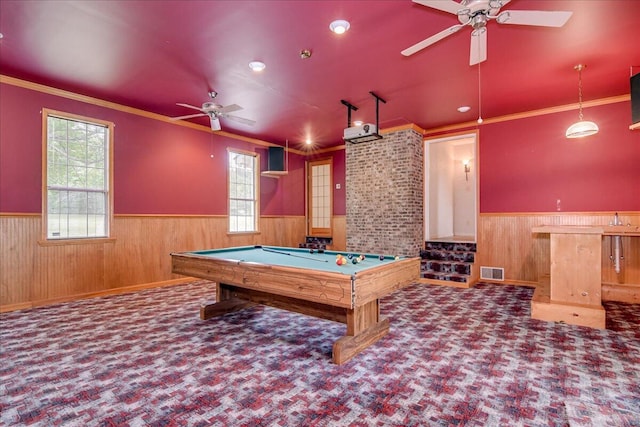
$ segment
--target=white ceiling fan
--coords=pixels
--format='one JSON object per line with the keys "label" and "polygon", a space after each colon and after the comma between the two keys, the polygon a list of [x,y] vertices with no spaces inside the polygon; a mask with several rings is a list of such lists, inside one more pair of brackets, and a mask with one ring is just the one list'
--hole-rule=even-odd
{"label": "white ceiling fan", "polygon": [[456,15],[461,23],[452,26],[402,51],[402,55],[409,56],[455,33],[467,25],[472,26],[470,56],[470,65],[474,65],[487,60],[487,32],[486,25],[489,21],[494,19],[500,24],[507,24],[552,27],[562,27],[573,14],[569,11],[535,11],[515,10],[499,12],[501,8],[512,0],[463,0],[459,3],[452,0],[412,0],[416,3]]}
{"label": "white ceiling fan", "polygon": [[170,118],[173,120],[180,120],[204,116],[209,116],[211,128],[214,131],[222,130],[219,119],[224,118],[248,125],[253,125],[256,121],[228,114],[230,113],[244,109],[235,103],[227,106],[221,106],[213,101],[218,94],[214,91],[210,91],[208,94],[212,101],[209,101],[202,104],[202,107],[197,107],[189,104],[181,103],[177,103],[177,105],[200,111],[200,113]]}

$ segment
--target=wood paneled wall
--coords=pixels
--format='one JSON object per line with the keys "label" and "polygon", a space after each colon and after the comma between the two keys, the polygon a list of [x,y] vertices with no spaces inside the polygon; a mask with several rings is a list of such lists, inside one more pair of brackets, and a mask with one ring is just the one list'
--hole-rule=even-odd
{"label": "wood paneled wall", "polygon": [[[0,215],[0,312],[30,307],[92,294],[116,293],[120,290],[149,284],[169,282],[180,277],[171,273],[170,252],[259,244],[279,246],[296,246],[305,240],[305,217],[262,217],[258,234],[227,234],[225,216],[116,216],[113,225],[114,243],[39,246],[41,220],[39,215]],[[613,213],[591,213],[563,214],[481,214],[479,218],[477,266],[504,267],[506,283],[535,284],[541,275],[548,274],[550,266],[549,235],[531,234],[532,227],[543,225],[607,225],[613,220]],[[602,243],[603,257],[603,284],[640,286],[640,237],[623,237],[624,257],[621,274],[616,274],[609,258],[611,237],[605,236]],[[346,250],[346,216],[334,216],[333,221],[333,250]],[[620,213],[620,220],[625,224],[640,224],[640,212]]]}
{"label": "wood paneled wall", "polygon": [[[550,261],[549,234],[532,234],[531,229],[536,226],[547,225],[607,225],[613,221],[615,212],[601,213],[574,213],[516,214],[480,214],[478,228],[478,242],[477,262],[478,266],[501,267],[505,269],[505,282],[529,284],[535,284],[541,276],[549,273]],[[611,236],[604,236],[602,240],[602,282],[609,284],[624,284],[640,286],[640,237],[623,237],[624,259],[621,272],[617,274],[609,257],[611,240]],[[620,212],[619,217],[623,224],[640,225],[640,212]]]}
{"label": "wood paneled wall", "polygon": [[71,300],[75,296],[104,293],[120,288],[152,283],[169,281],[180,277],[171,273],[171,252],[260,244],[279,246],[296,246],[305,240],[305,220],[303,216],[271,217],[261,217],[259,234],[228,234],[226,216],[115,216],[113,226],[114,243],[102,243],[42,246],[37,243],[41,235],[41,215],[1,215],[0,220],[0,311],[30,307],[60,300]]}

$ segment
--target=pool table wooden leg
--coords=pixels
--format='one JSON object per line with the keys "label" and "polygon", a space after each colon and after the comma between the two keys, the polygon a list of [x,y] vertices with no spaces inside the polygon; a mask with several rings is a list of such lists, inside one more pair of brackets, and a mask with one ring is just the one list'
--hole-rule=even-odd
{"label": "pool table wooden leg", "polygon": [[389,330],[389,320],[386,318],[380,320],[379,309],[379,300],[375,300],[361,306],[347,311],[347,331],[345,336],[337,340],[333,346],[333,362],[337,364],[343,364],[368,347],[386,335]]}
{"label": "pool table wooden leg", "polygon": [[204,320],[244,309],[256,305],[256,303],[245,299],[237,298],[230,289],[223,284],[217,283],[216,290],[216,295],[217,303],[202,305],[200,309],[200,318]]}

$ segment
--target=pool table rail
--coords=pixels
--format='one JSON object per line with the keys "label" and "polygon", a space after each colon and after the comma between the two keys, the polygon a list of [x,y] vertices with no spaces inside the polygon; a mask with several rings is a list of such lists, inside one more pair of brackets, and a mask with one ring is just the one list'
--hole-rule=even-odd
{"label": "pool table rail", "polygon": [[328,304],[346,308],[352,308],[352,278],[343,274],[306,269],[233,260],[210,258],[188,253],[173,253],[173,273],[208,279],[215,282],[236,285],[241,287],[314,302]]}

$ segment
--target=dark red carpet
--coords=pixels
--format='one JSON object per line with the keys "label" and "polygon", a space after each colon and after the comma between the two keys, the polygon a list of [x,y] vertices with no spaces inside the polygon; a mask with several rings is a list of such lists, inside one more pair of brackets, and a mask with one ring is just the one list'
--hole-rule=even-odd
{"label": "dark red carpet", "polygon": [[483,284],[471,289],[415,285],[383,299],[382,312],[391,319],[391,334],[343,366],[330,363],[331,344],[344,333],[343,325],[262,306],[203,322],[197,317],[200,303],[213,300],[214,285],[201,281],[187,284],[0,315],[0,425],[67,426],[601,426],[640,426],[640,305],[607,303],[607,331],[532,320],[529,315],[530,288]]}

